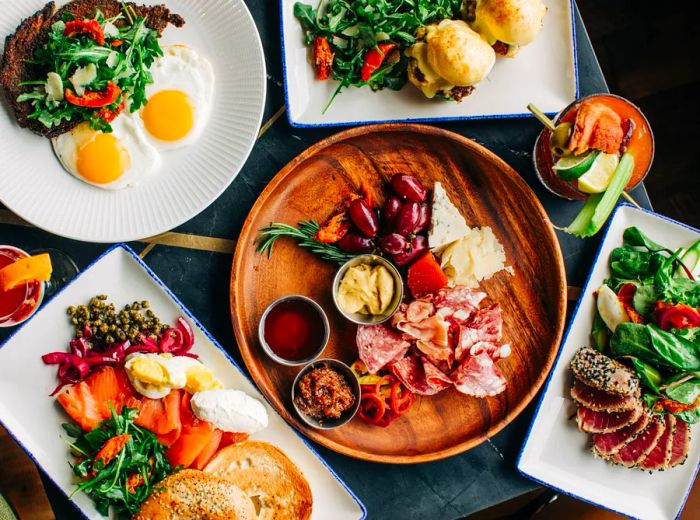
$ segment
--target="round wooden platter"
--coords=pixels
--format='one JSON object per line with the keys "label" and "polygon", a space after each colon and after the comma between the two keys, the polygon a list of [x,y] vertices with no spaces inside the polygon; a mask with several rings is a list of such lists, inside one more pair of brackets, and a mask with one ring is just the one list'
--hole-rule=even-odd
{"label": "round wooden platter", "polygon": [[[313,440],[337,452],[365,460],[396,463],[417,463],[448,457],[474,447],[503,428],[529,403],[544,381],[554,361],[565,321],[566,289],[564,266],[558,242],[543,207],[528,186],[510,166],[484,147],[460,135],[434,127],[409,124],[386,124],[354,128],[322,140],[295,158],[276,175],[259,197],[242,228],[233,263],[230,290],[232,322],[242,356],[255,382],[278,412],[292,425]],[[502,271],[480,285],[490,299],[503,306],[504,338],[513,347],[511,356],[497,363],[507,380],[507,390],[498,396],[479,399],[449,389],[433,397],[419,397],[409,412],[386,428],[367,425],[357,417],[341,428],[325,431],[307,427],[295,413],[290,398],[292,382],[300,367],[284,367],[267,358],[257,339],[258,322],[266,306],[277,297],[293,293],[306,295],[318,301],[328,314],[331,327],[330,341],[322,355],[350,363],[358,357],[355,341],[356,326],[342,318],[333,305],[330,284],[338,266],[321,260],[289,239],[278,240],[270,258],[257,253],[254,242],[260,228],[273,222],[295,223],[309,219],[323,222],[348,192],[357,190],[362,180],[370,186],[379,202],[384,199],[386,181],[398,171],[413,174],[429,189],[439,180],[471,226],[490,226],[505,248],[508,263],[514,268],[515,275]]]}

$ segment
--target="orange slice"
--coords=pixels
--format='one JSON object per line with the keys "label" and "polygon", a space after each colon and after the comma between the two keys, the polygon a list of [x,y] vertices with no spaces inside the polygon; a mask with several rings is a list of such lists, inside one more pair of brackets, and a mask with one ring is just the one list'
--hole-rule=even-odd
{"label": "orange slice", "polygon": [[0,290],[4,291],[8,291],[30,281],[48,281],[52,273],[52,267],[49,254],[44,253],[34,256],[24,258],[0,269]]}

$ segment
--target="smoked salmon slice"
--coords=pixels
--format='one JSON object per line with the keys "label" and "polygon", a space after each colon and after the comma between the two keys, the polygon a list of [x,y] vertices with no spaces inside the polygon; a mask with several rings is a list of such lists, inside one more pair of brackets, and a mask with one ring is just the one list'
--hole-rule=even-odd
{"label": "smoked salmon slice", "polygon": [[190,401],[191,395],[184,391],[181,400],[180,416],[182,425],[181,434],[174,443],[170,446],[166,452],[166,456],[170,462],[174,467],[181,465],[185,468],[189,468],[210,442],[214,429],[211,424],[196,418],[191,410]]}
{"label": "smoked salmon slice", "polygon": [[134,393],[123,368],[106,366],[90,374],[85,380],[66,389],[57,396],[58,401],[71,418],[87,431],[94,429],[101,421],[111,417],[110,402],[114,407],[118,414],[126,402],[134,397]]}
{"label": "smoked salmon slice", "polygon": [[161,399],[137,398],[132,398],[126,403],[128,407],[136,408],[139,414],[135,421],[136,424],[154,433],[162,444],[169,446],[179,437],[181,429],[181,421],[180,417],[182,393],[180,390],[172,390],[167,396]]}
{"label": "smoked salmon slice", "polygon": [[197,456],[191,466],[193,469],[203,470],[206,465],[216,452],[218,452],[223,434],[222,430],[214,429],[207,444]]}

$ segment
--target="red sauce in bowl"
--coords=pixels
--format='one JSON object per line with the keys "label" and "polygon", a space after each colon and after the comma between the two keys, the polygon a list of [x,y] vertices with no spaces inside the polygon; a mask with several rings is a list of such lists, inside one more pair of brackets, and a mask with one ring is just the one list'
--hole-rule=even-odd
{"label": "red sauce in bowl", "polygon": [[300,361],[310,359],[320,352],[325,342],[326,332],[324,320],[318,309],[308,301],[298,298],[291,298],[275,304],[270,310],[265,318],[263,335],[265,341],[274,354],[286,360],[293,361]]}
{"label": "red sauce in bowl", "polygon": [[[581,99],[571,104],[560,113],[555,120],[555,125],[564,122],[574,123],[579,106],[584,102],[593,101],[604,104],[618,113],[623,120],[630,119],[634,122],[634,131],[626,150],[634,157],[634,167],[630,181],[626,189],[629,191],[642,182],[650,170],[654,154],[654,141],[652,132],[649,124],[642,112],[634,105],[623,98],[608,94],[596,94]],[[545,128],[539,136],[535,145],[534,155],[535,169],[542,183],[552,192],[564,198],[571,199],[586,199],[589,195],[581,192],[577,189],[575,181],[571,182],[560,179],[553,170],[554,159],[549,147],[552,132]]]}

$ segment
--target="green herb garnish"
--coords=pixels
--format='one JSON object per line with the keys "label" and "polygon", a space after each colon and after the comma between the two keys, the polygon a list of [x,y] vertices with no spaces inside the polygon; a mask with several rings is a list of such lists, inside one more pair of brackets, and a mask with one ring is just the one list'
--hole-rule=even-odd
{"label": "green herb garnish", "polygon": [[[154,434],[134,424],[134,420],[138,414],[137,410],[125,407],[120,415],[112,407],[112,417],[101,422],[98,427],[89,432],[84,432],[74,424],[63,424],[64,429],[69,436],[75,439],[70,445],[78,460],[72,467],[74,473],[81,481],[70,497],[83,490],[94,502],[99,513],[107,517],[111,507],[118,518],[130,518],[140,507],[153,490],[155,484],[174,471],[165,455],[165,446],[160,443]],[[131,436],[119,450],[106,460],[97,456],[109,440],[125,434]]]}
{"label": "green herb garnish", "polygon": [[324,243],[313,238],[320,227],[315,221],[303,221],[298,223],[298,227],[282,223],[274,223],[264,227],[259,230],[259,234],[256,240],[257,253],[271,255],[275,241],[282,237],[289,237],[295,239],[300,246],[309,249],[323,259],[339,264],[343,264],[358,255],[344,251],[334,244]]}

